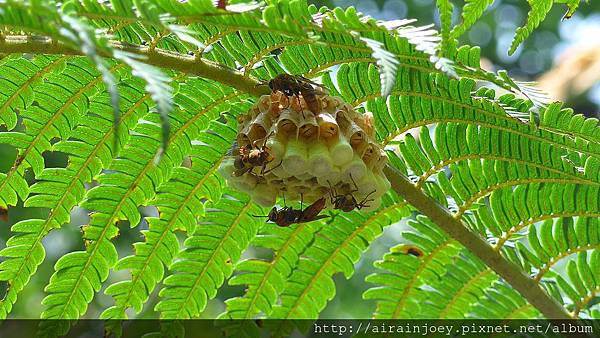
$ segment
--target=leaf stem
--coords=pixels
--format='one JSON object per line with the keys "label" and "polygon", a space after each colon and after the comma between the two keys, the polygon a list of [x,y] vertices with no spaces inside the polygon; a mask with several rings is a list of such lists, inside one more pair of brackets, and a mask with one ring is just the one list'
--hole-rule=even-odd
{"label": "leaf stem", "polygon": [[400,171],[387,165],[384,172],[391,183],[392,189],[402,196],[411,204],[441,228],[473,253],[513,287],[545,316],[549,319],[572,319],[571,315],[555,300],[548,295],[534,280],[529,277],[515,264],[504,258],[500,253],[495,251],[488,243],[479,236],[471,231],[459,220],[455,218],[443,207],[437,201],[426,195],[406,178]]}

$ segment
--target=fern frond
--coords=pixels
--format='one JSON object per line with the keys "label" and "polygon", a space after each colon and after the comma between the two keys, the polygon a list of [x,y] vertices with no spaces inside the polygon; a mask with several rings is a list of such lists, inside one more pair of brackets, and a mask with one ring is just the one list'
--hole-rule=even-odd
{"label": "fern frond", "polygon": [[202,215],[204,207],[203,199],[214,200],[220,198],[222,179],[215,175],[216,171],[227,152],[229,146],[235,137],[236,131],[230,126],[214,122],[209,127],[210,133],[202,134],[199,140],[204,144],[194,146],[192,152],[192,168],[181,167],[176,168],[170,180],[162,185],[153,203],[158,206],[160,218],[148,218],[149,231],[144,231],[145,242],[135,243],[136,254],[120,260],[115,267],[116,270],[128,269],[132,270],[132,279],[115,283],[107,288],[105,293],[115,297],[116,305],[105,310],[101,317],[106,319],[115,318],[126,318],[125,311],[130,305],[139,313],[157,283],[163,279],[164,271],[164,266],[169,266],[173,258],[179,251],[179,246],[174,231],[178,229],[184,229],[190,234],[195,231],[197,215]]}
{"label": "fern frond", "polygon": [[[569,163],[563,160],[557,149],[547,148],[543,149],[540,142],[536,151],[529,151],[526,145],[531,144],[523,139],[480,127],[441,124],[436,127],[436,145],[431,141],[428,129],[422,129],[420,136],[421,147],[409,135],[398,145],[402,152],[402,166],[410,169],[416,178],[417,185],[431,190],[432,194],[439,196],[451,196],[458,207],[458,215],[466,214],[470,209],[478,208],[476,202],[495,191],[521,184],[551,183],[558,184],[581,184],[592,188],[598,185],[594,177],[595,169],[590,168],[587,175],[578,171]],[[439,185],[426,184],[430,180],[437,181]],[[501,223],[505,226],[516,223],[514,219],[511,223]],[[446,168],[450,170],[451,177],[445,172]],[[449,144],[444,140],[452,140]],[[478,155],[470,155],[472,151]],[[441,203],[446,204],[445,199]],[[537,190],[531,189],[532,193]],[[493,233],[499,235],[497,231]]]}
{"label": "fern frond", "polygon": [[[88,100],[100,90],[101,78],[87,72],[87,60],[79,58],[74,58],[67,61],[63,72],[48,77],[46,81],[32,86],[34,99],[23,115],[25,119],[25,133],[2,134],[5,136],[12,135],[14,141],[20,139],[22,143],[16,146],[22,149],[16,163],[0,182],[0,188],[12,203],[17,192],[23,200],[30,193],[22,175],[24,166],[28,165],[41,177],[49,177],[43,174],[43,159],[41,154],[51,147],[51,139],[55,137],[66,137],[72,133],[71,129],[87,110]],[[37,220],[28,221],[15,228],[15,232],[22,232],[8,244],[6,253],[11,252],[9,260],[2,264],[3,278],[14,285],[2,303],[2,318],[8,313],[16,300],[16,296],[22,289],[43,259],[45,255],[40,241],[55,224],[54,217],[49,217],[47,221]],[[27,205],[39,203],[45,207],[51,204],[39,197],[32,200]],[[65,211],[57,208],[60,223],[65,221]],[[42,107],[38,102],[44,102],[48,104]],[[31,190],[36,192],[40,185]]]}
{"label": "fern frond", "polygon": [[0,119],[9,131],[15,128],[17,124],[17,113],[24,110],[30,105],[34,98],[31,88],[31,85],[47,77],[53,72],[59,72],[61,68],[65,66],[65,61],[69,57],[37,56],[30,60],[21,56],[3,58],[0,62],[0,73],[5,74],[0,80],[0,84],[3,89],[0,95]]}
{"label": "fern frond", "polygon": [[568,258],[571,255],[588,251],[594,252],[600,249],[600,237],[598,234],[598,225],[596,217],[588,217],[582,216],[578,217],[575,224],[572,218],[558,218],[558,212],[556,220],[548,219],[542,222],[539,227],[531,226],[528,232],[528,247],[518,242],[516,248],[521,261],[527,264],[525,267],[535,275],[534,279],[539,282],[551,271],[557,263]]}
{"label": "fern frond", "polygon": [[161,299],[154,309],[161,312],[161,318],[175,318],[180,319],[198,317],[200,313],[205,307],[208,300],[214,298],[217,291],[223,283],[233,272],[233,266],[240,258],[242,253],[256,234],[263,221],[251,216],[253,214],[260,214],[264,212],[258,208],[245,196],[226,189],[220,201],[207,209],[205,216],[197,228],[195,233],[186,239],[184,244],[185,248],[176,256],[175,261],[169,268],[170,275],[163,282],[163,287],[159,293]]}
{"label": "fern frond", "polygon": [[[15,163],[8,173],[0,175],[0,206],[15,205],[17,194],[23,201],[29,193],[27,184],[24,179],[23,172],[26,167],[32,167],[34,174],[40,174],[44,167],[43,153],[51,148],[51,139],[56,138],[65,138],[69,136],[73,128],[87,111],[89,98],[103,89],[102,76],[94,72],[90,73],[88,61],[82,58],[71,58],[61,73],[53,73],[44,81],[32,84],[32,91],[33,99],[26,109],[21,114],[24,120],[25,132],[11,132],[2,134],[2,142],[13,146],[20,150],[19,154]],[[114,64],[113,70],[117,70],[123,67]]]}
{"label": "fern frond", "polygon": [[556,282],[560,288],[572,303],[566,305],[572,308],[573,314],[578,317],[581,312],[587,312],[593,305],[593,301],[600,293],[600,285],[598,282],[600,279],[600,250],[594,250],[590,256],[589,260],[586,252],[582,252],[577,255],[577,259],[569,261],[566,267],[566,272],[569,282],[561,275],[556,275]]}
{"label": "fern frond", "polygon": [[454,38],[451,34],[452,20],[452,16],[454,8],[453,4],[448,0],[436,0],[436,4],[440,15],[441,29],[441,35],[442,39],[441,43],[439,47],[439,53],[446,55],[454,55],[455,51],[456,43]]}
{"label": "fern frond", "polygon": [[595,145],[599,143],[596,137],[600,131],[598,124],[598,119],[594,118],[587,118],[580,114],[575,115],[572,109],[562,107],[560,103],[549,104],[546,109],[540,111],[540,127],[553,133],[567,136],[577,143]]}
{"label": "fern frond", "polygon": [[528,0],[531,7],[530,11],[528,12],[527,21],[525,26],[517,28],[516,32],[508,52],[510,56],[515,52],[517,48],[523,41],[529,37],[533,30],[535,30],[544,19],[552,7],[554,0]]}
{"label": "fern frond", "polygon": [[[598,186],[592,187],[570,184],[543,184],[535,183],[530,185],[522,185],[513,190],[512,188],[505,188],[494,191],[490,196],[489,201],[490,207],[480,206],[477,211],[478,220],[485,224],[492,234],[498,237],[497,247],[501,247],[529,226],[537,222],[544,221],[548,224],[544,226],[544,236],[552,236],[552,218],[580,216],[582,220],[578,225],[578,231],[582,246],[596,244],[597,238],[588,235],[587,229],[594,227],[594,223],[587,223],[584,218],[597,217],[599,205],[597,200]],[[566,244],[559,250],[553,250],[545,253],[543,249],[537,254],[541,262],[546,262],[558,254],[577,247],[572,241],[576,243],[576,235],[572,221],[561,221],[555,227],[569,229],[569,236],[575,238],[568,240],[564,237],[568,235],[554,231],[558,237],[552,239]],[[530,227],[530,236],[535,236],[535,230]],[[532,261],[531,264],[537,265],[540,261]],[[530,238],[530,241],[537,238]]]}
{"label": "fern frond", "polygon": [[452,29],[451,36],[454,38],[458,38],[468,30],[483,14],[486,9],[491,6],[494,0],[466,0],[463,7],[462,16],[463,21]]}
{"label": "fern frond", "polygon": [[[112,123],[112,108],[109,103],[108,95],[101,93],[91,98],[90,108],[96,115],[85,118],[72,134],[72,140],[66,140],[55,144],[53,149],[69,154],[70,162],[66,168],[45,168],[37,178],[38,182],[31,187],[32,195],[25,202],[26,207],[39,207],[52,209],[47,218],[43,220],[30,220],[15,224],[12,231],[17,233],[7,244],[7,250],[12,250],[13,240],[22,251],[21,255],[13,255],[10,260],[11,269],[5,269],[0,265],[0,272],[11,286],[0,307],[0,318],[5,318],[17,296],[44,258],[45,253],[42,244],[42,239],[52,230],[69,221],[71,209],[81,202],[85,194],[84,184],[91,181],[102,169],[103,165],[108,165],[112,160],[112,154],[118,150],[113,148],[111,140],[113,136]],[[143,103],[147,98],[143,93],[124,83],[119,92],[123,94],[122,104],[126,110],[123,116],[123,123],[131,128],[143,112],[148,112]],[[129,138],[128,133],[123,133],[120,138],[123,142]],[[26,231],[20,230],[21,225],[25,226]]]}
{"label": "fern frond", "polygon": [[[198,80],[196,89],[183,87],[176,101],[183,108],[191,108],[186,111],[178,109],[172,116],[171,123],[175,128],[168,141],[172,146],[157,167],[154,163],[155,152],[159,147],[161,138],[160,119],[156,114],[145,115],[146,122],[138,125],[119,158],[114,160],[110,167],[111,171],[98,177],[100,185],[88,191],[86,199],[81,206],[95,211],[92,215],[89,225],[84,227],[84,239],[89,243],[87,256],[78,263],[82,264],[68,268],[77,271],[82,277],[76,281],[84,280],[91,267],[88,263],[94,260],[98,252],[99,243],[115,250],[109,240],[117,235],[118,231],[114,224],[120,220],[128,220],[132,228],[139,223],[140,217],[137,207],[151,200],[156,193],[154,187],[158,187],[170,177],[173,167],[181,163],[185,152],[189,153],[192,146],[190,140],[197,136],[208,121],[218,118],[220,110],[234,94],[224,95],[229,89],[203,80]],[[77,316],[83,312],[72,312],[72,307],[77,306],[80,311],[85,310],[91,297],[83,299],[75,299],[76,303],[68,302],[54,306],[48,301],[49,309],[43,313],[46,318],[56,318],[55,315],[63,316],[68,311]],[[190,93],[201,88],[212,88],[213,90],[194,97],[191,101],[202,100],[209,104],[200,105],[201,109],[196,115],[190,103]],[[72,295],[80,292],[77,288],[79,284],[70,289],[68,294],[51,294],[46,298],[73,299]],[[68,284],[59,277],[65,274],[58,270],[47,288],[53,292],[52,284]],[[99,276],[108,276],[108,269],[117,262],[110,261],[99,267],[107,270],[98,271]],[[241,104],[232,110],[235,114],[238,109],[245,109]],[[94,291],[99,291],[94,287]]]}
{"label": "fern frond", "polygon": [[220,316],[221,318],[244,319],[252,319],[256,315],[260,313],[266,316],[270,315],[279,298],[278,296],[283,292],[285,285],[297,264],[303,252],[313,240],[316,232],[321,228],[322,224],[318,222],[302,223],[293,228],[282,228],[270,223],[265,224],[250,245],[273,249],[274,255],[271,261],[267,261],[256,259],[245,260],[237,264],[234,270],[243,272],[232,277],[229,281],[229,285],[247,285],[247,290],[243,296],[230,299],[226,301],[227,311]]}

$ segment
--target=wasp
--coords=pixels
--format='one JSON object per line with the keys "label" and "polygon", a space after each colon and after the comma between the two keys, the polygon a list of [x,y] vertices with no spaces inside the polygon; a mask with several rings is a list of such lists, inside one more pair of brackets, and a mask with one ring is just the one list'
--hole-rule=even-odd
{"label": "wasp", "polygon": [[272,132],[264,138],[263,146],[257,146],[257,140],[252,143],[251,145],[249,144],[244,147],[239,148],[238,153],[234,161],[234,168],[236,169],[232,174],[232,176],[237,177],[241,176],[247,172],[251,172],[256,167],[262,167],[261,169],[260,176],[263,176],[281,165],[282,161],[274,167],[266,171],[266,165],[275,159],[266,145],[268,138],[274,133]]}
{"label": "wasp", "polygon": [[301,200],[301,206],[299,210],[285,206],[280,209],[274,206],[267,216],[253,216],[256,217],[267,217],[267,219],[281,227],[286,227],[296,223],[305,223],[324,218],[329,216],[318,214],[325,208],[325,198],[323,197],[313,203],[305,209],[302,208],[302,197]]}
{"label": "wasp", "polygon": [[290,97],[295,96],[298,100],[300,106],[299,96],[301,95],[304,99],[309,110],[316,115],[322,110],[320,102],[317,97],[319,95],[323,95],[327,94],[327,90],[323,86],[312,81],[300,75],[280,74],[268,82],[269,88],[274,92],[279,91]]}
{"label": "wasp", "polygon": [[8,209],[3,209],[5,208],[0,207],[0,221],[8,222],[9,218],[8,217]]}
{"label": "wasp", "polygon": [[218,9],[222,9],[225,10],[227,6],[227,1],[225,0],[214,0],[213,2],[214,6]]}
{"label": "wasp", "polygon": [[350,174],[350,177],[354,185],[355,189],[345,194],[338,194],[335,188],[331,186],[331,184],[329,181],[331,202],[334,206],[334,209],[338,209],[345,212],[349,212],[355,209],[359,210],[365,207],[368,207],[367,203],[374,200],[368,197],[377,191],[375,190],[366,195],[362,201],[360,202],[357,201],[353,194],[358,191],[358,186]]}

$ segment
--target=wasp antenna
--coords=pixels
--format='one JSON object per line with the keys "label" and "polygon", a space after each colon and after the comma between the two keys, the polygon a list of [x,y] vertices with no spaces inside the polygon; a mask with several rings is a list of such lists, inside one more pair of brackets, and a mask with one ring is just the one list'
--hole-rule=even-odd
{"label": "wasp antenna", "polygon": [[263,218],[268,217],[270,216],[264,215],[250,215],[256,218]]}
{"label": "wasp antenna", "polygon": [[257,87],[267,85],[267,82],[264,81],[262,82],[257,83],[254,87],[256,88]]}

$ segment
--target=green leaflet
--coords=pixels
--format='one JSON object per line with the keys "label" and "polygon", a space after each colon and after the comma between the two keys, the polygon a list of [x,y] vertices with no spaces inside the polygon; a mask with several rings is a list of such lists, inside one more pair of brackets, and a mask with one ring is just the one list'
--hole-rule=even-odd
{"label": "green leaflet", "polygon": [[452,29],[451,35],[455,38],[457,38],[464,33],[481,17],[483,13],[493,2],[493,0],[467,0],[464,5],[462,13],[462,17],[463,21]]}
{"label": "green leaflet", "polygon": [[208,300],[214,298],[218,289],[233,271],[233,266],[239,259],[249,242],[257,233],[262,221],[250,215],[263,212],[249,201],[247,197],[226,189],[224,195],[219,202],[211,206],[211,210],[207,210],[206,215],[200,223],[195,232],[188,237],[184,244],[184,249],[177,254],[176,260],[169,268],[170,274],[163,282],[163,287],[159,294],[161,299],[156,306],[155,310],[160,312],[162,318],[193,318],[198,316],[204,309]]}
{"label": "green leaflet", "polygon": [[543,20],[548,12],[549,12],[554,2],[553,0],[541,0],[537,1],[529,1],[531,8],[528,14],[526,25],[517,29],[509,50],[509,54],[511,55],[515,52],[517,48],[532,32]]}

